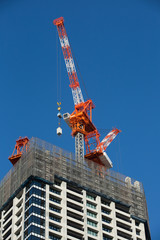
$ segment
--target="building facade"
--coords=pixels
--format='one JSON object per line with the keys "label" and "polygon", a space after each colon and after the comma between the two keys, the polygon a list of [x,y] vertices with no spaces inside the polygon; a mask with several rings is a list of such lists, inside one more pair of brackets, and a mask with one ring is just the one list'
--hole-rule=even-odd
{"label": "building facade", "polygon": [[104,172],[103,176],[95,171],[95,166],[76,162],[72,154],[36,138],[30,139],[30,148],[21,158],[2,181],[0,185],[0,235],[3,240],[36,240],[40,239],[65,240],[73,240],[77,239],[92,240],[127,240],[150,240],[147,209],[143,187],[141,183],[112,171]]}

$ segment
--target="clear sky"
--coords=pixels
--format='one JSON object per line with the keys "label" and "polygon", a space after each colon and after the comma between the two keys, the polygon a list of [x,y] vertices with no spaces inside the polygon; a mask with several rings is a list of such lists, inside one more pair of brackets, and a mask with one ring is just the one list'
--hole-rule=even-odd
{"label": "clear sky", "polygon": [[[98,129],[111,129],[115,126],[123,131],[110,146],[107,151],[114,165],[113,169],[133,178],[143,182],[148,205],[150,223],[152,239],[159,240],[160,236],[159,220],[160,212],[159,202],[160,196],[159,178],[160,118],[160,0],[109,0],[89,1],[83,0],[79,1],[27,0],[0,0],[0,74],[1,78],[0,97],[1,114],[0,121],[1,128],[0,153],[1,158],[0,179],[12,168],[7,156],[12,154],[16,140],[19,136],[38,137],[70,151],[74,151],[74,140],[70,135],[70,131],[64,121],[62,124],[63,134],[59,139],[56,135],[56,128],[58,127],[57,110],[57,75],[56,28],[52,23],[53,19],[63,16],[65,20],[65,26],[89,96],[94,102],[96,106],[93,112],[93,120]],[[61,69],[62,101],[62,112],[72,112],[74,107],[68,78],[62,56],[59,65]]]}

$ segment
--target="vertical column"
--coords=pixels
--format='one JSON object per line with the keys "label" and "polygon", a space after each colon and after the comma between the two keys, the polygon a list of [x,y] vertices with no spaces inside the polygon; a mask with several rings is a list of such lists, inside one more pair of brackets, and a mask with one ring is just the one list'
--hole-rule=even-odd
{"label": "vertical column", "polygon": [[132,236],[133,240],[136,240],[137,239],[136,236],[135,221],[136,220],[131,219],[132,223]]}
{"label": "vertical column", "polygon": [[83,203],[84,217],[84,239],[87,239],[87,215],[86,200],[86,191],[85,190],[81,191],[83,192]]}
{"label": "vertical column", "polygon": [[67,203],[66,184],[67,186],[66,182],[63,181],[61,184],[62,190],[61,194],[62,196],[62,203],[61,201],[62,208],[61,212],[62,216],[61,222],[62,226],[62,240],[66,240],[67,238]]}
{"label": "vertical column", "polygon": [[0,230],[0,240],[2,240],[2,236],[3,226],[4,216],[3,218],[4,212],[3,210],[0,214],[1,214],[1,218],[0,223],[1,221],[0,227],[1,225]]}
{"label": "vertical column", "polygon": [[21,234],[22,232],[21,236],[22,235],[21,239],[23,240],[24,238],[24,228],[25,214],[25,198],[26,188],[23,189],[22,198],[23,196],[22,205],[22,227]]}
{"label": "vertical column", "polygon": [[46,189],[45,204],[45,239],[48,239],[49,237],[49,185],[46,184]]}
{"label": "vertical column", "polygon": [[113,202],[112,201],[110,205],[112,210],[111,212],[112,222],[113,230],[112,228],[114,239],[117,239],[117,233],[116,218],[115,203]]}
{"label": "vertical column", "polygon": [[16,209],[17,211],[16,207],[17,201],[18,203],[16,196],[13,200],[13,206],[12,219],[12,223],[11,238],[12,240],[16,240],[16,237],[14,233],[15,233],[16,229],[16,225],[15,224],[17,219],[16,214]]}
{"label": "vertical column", "polygon": [[145,232],[144,223],[140,223],[139,227],[140,229],[140,238],[142,238],[144,240],[146,239]]}
{"label": "vertical column", "polygon": [[82,163],[84,162],[84,135],[81,133],[77,133],[75,137],[75,153],[76,161]]}
{"label": "vertical column", "polygon": [[102,221],[101,206],[101,197],[99,196],[97,196],[97,205],[98,217],[97,215],[98,223],[98,239],[103,239],[102,226]]}
{"label": "vertical column", "polygon": [[[132,221],[132,226],[133,240],[137,240],[137,236],[138,237],[143,240],[146,240],[145,231],[144,227],[144,223],[141,223],[140,221],[139,225],[136,226],[136,222],[133,218]],[[137,234],[139,231],[139,235]],[[136,231],[137,229],[137,233]]]}

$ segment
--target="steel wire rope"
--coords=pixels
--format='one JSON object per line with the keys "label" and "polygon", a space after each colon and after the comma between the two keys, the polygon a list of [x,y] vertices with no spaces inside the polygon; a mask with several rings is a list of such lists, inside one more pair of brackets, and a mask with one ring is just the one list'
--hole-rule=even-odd
{"label": "steel wire rope", "polygon": [[109,132],[109,130],[110,132],[112,128],[103,128],[105,129],[101,128],[97,128],[98,132],[101,134],[108,134]]}
{"label": "steel wire rope", "polygon": [[56,56],[57,70],[57,103],[58,101],[58,77],[59,79],[58,74],[58,60],[59,62],[58,53],[58,44],[57,31],[56,34]]}
{"label": "steel wire rope", "polygon": [[[60,114],[61,106],[61,52],[59,48],[58,39],[58,35],[56,31],[56,51],[57,55],[56,53],[57,57],[56,59],[57,63],[57,102],[59,114]],[[59,116],[58,121],[59,128],[61,125],[61,119]]]}
{"label": "steel wire rope", "polygon": [[120,172],[121,170],[121,154],[120,143],[120,139],[118,134],[117,139],[116,143],[117,141],[117,148],[116,153],[115,157],[116,155],[116,165],[117,163],[116,168],[117,168],[117,172]]}
{"label": "steel wire rope", "polygon": [[119,172],[119,150],[117,140],[118,142],[118,137],[117,135],[117,139],[116,139],[114,152],[116,153],[114,154],[115,160],[115,164],[114,162],[115,167],[115,171]]}
{"label": "steel wire rope", "polygon": [[119,158],[119,170],[123,171],[122,170],[124,169],[120,169],[121,167],[122,160],[121,153],[120,140],[119,134],[118,136],[118,146],[119,154],[118,152]]}
{"label": "steel wire rope", "polygon": [[62,57],[61,48],[59,52],[60,53],[59,56],[59,93],[60,103],[61,101],[61,55]]}
{"label": "steel wire rope", "polygon": [[61,102],[61,52],[59,48],[58,39],[58,34],[56,31],[56,51],[57,55],[56,53],[57,57],[56,55],[57,69],[57,102]]}

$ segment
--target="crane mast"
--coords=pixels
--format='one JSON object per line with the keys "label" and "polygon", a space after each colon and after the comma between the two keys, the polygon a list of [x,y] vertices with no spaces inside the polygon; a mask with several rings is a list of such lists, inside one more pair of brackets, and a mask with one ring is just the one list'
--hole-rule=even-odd
{"label": "crane mast", "polygon": [[[53,23],[57,28],[61,46],[64,57],[66,67],[70,83],[70,87],[72,91],[73,100],[74,102],[75,108],[72,114],[67,113],[63,114],[63,118],[72,130],[71,134],[75,139],[75,153],[77,161],[83,162],[85,156],[86,161],[89,163],[90,160],[98,164],[98,169],[105,168],[109,168],[113,166],[108,156],[105,152],[106,149],[120,131],[115,128],[100,142],[100,134],[95,126],[92,121],[92,109],[95,107],[91,99],[84,101],[84,100],[78,79],[74,62],[68,38],[64,24],[63,16],[59,18],[54,20]],[[86,154],[84,157],[84,141],[85,143],[86,150]]]}

